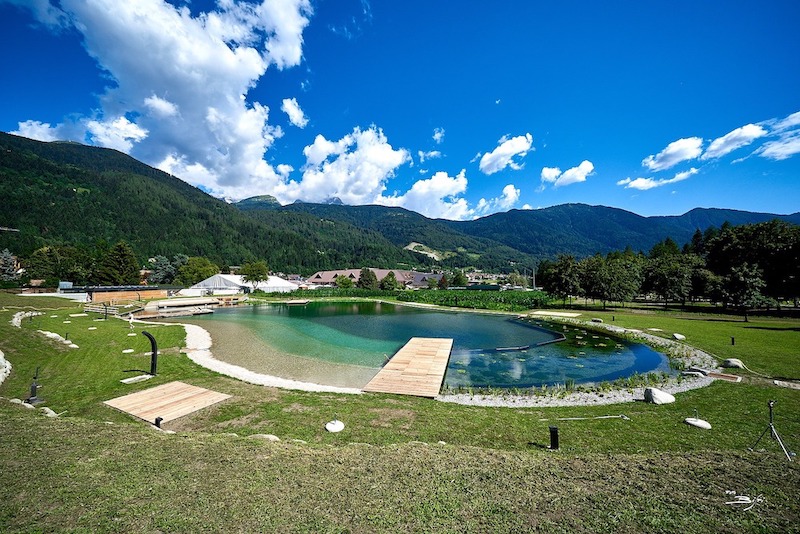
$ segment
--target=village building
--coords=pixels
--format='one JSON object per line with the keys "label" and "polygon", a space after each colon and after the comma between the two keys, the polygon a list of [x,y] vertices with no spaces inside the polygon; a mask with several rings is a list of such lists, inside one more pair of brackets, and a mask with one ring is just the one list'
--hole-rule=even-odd
{"label": "village building", "polygon": [[[430,279],[434,279],[438,282],[442,275],[433,273],[424,273],[415,271],[395,269],[387,269],[369,268],[375,275],[378,281],[383,280],[390,272],[394,273],[395,277],[400,285],[407,288],[427,288]],[[307,287],[322,286],[332,286],[336,285],[336,277],[343,276],[350,279],[356,284],[360,280],[361,269],[346,269],[344,270],[319,271],[310,276],[306,281]]]}

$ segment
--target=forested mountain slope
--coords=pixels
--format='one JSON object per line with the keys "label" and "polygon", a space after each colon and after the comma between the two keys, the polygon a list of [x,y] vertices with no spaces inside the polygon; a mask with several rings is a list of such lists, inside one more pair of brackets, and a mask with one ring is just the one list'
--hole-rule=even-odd
{"label": "forested mountain slope", "polygon": [[[645,251],[668,236],[680,244],[688,242],[695,231],[729,222],[735,226],[778,218],[800,225],[800,214],[780,216],[731,210],[698,208],[680,216],[643,217],[621,209],[572,203],[538,210],[513,210],[470,221],[432,219],[398,207],[298,203],[282,206],[266,194],[230,205],[168,174],[148,166],[118,151],[63,142],[44,143],[0,132],[0,226],[16,228],[20,232],[0,232],[0,250],[7,248],[23,258],[44,245],[65,245],[83,247],[126,240],[142,261],[151,256],[182,254],[207,257],[221,266],[265,259],[273,270],[307,273],[317,270],[366,266],[444,268],[473,267],[495,271],[531,268],[536,261],[563,253],[579,257],[626,248]],[[402,248],[415,241],[440,254],[440,261]]]}

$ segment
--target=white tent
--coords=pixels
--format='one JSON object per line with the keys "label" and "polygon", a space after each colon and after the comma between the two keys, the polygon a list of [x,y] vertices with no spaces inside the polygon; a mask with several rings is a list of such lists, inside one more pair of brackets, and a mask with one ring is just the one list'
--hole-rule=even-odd
{"label": "white tent", "polygon": [[269,276],[268,280],[262,281],[255,288],[253,282],[244,282],[242,275],[216,274],[180,292],[182,294],[196,296],[213,294],[214,295],[228,295],[251,292],[255,289],[270,293],[275,292],[290,292],[298,289],[298,285],[283,279],[276,276]]}

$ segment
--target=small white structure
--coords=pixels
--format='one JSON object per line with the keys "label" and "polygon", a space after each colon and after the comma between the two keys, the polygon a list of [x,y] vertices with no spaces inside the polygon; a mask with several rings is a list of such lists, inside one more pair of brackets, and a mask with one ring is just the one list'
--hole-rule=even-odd
{"label": "small white structure", "polygon": [[249,293],[257,289],[268,293],[277,292],[281,293],[294,291],[298,289],[298,285],[283,279],[276,276],[269,276],[267,280],[262,281],[256,286],[251,282],[244,282],[242,275],[216,274],[186,289],[181,290],[180,294],[186,296],[227,295],[232,295],[240,293]]}

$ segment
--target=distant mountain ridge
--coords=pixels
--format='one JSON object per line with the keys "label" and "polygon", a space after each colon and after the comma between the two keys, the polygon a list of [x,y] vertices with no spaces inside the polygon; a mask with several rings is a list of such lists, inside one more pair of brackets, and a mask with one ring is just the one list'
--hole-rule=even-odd
{"label": "distant mountain ridge", "polygon": [[364,266],[438,268],[474,267],[485,270],[508,270],[530,268],[539,260],[565,253],[580,257],[629,247],[645,251],[668,236],[680,244],[688,242],[695,231],[729,222],[734,225],[762,222],[776,218],[800,225],[800,213],[781,215],[699,207],[679,216],[644,217],[618,208],[580,204],[567,204],[536,210],[513,210],[470,221],[433,220],[405,208],[370,205],[349,207],[335,197],[322,204],[300,202],[282,206],[270,195],[255,196],[230,205],[181,180],[114,150],[60,142],[44,143],[0,132],[0,226],[18,228],[21,232],[0,232],[0,247],[24,256],[44,245],[92,246],[99,242],[128,241],[141,258],[180,253],[205,256],[222,266],[264,258],[274,270],[306,273],[321,269],[359,268]]}

